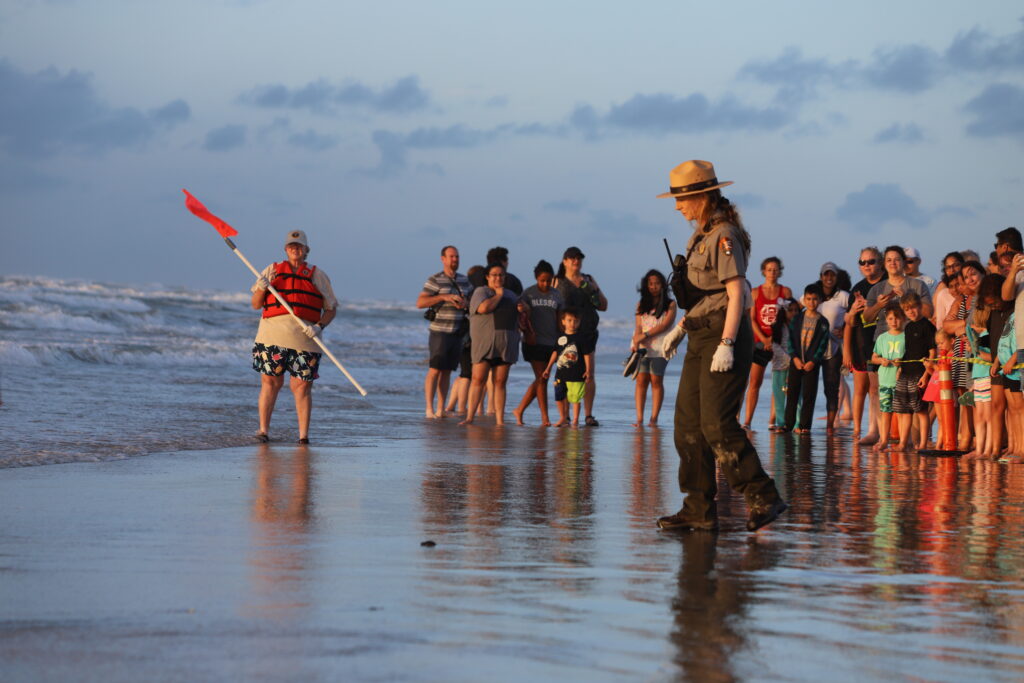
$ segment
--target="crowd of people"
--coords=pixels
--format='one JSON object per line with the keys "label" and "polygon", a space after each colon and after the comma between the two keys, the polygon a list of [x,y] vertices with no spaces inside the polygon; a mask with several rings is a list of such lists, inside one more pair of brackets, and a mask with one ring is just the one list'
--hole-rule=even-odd
{"label": "crowd of people", "polygon": [[[1024,397],[1021,393],[1015,304],[1024,287],[1024,245],[1016,227],[998,232],[995,247],[984,265],[974,251],[950,252],[941,259],[938,279],[921,272],[921,254],[911,246],[865,247],[858,256],[859,282],[832,261],[822,264],[818,280],[803,287],[799,299],[782,283],[783,259],[773,255],[760,262],[761,284],[748,284],[747,311],[754,337],[751,367],[739,416],[750,431],[766,373],[772,369],[768,430],[804,434],[811,430],[820,387],[823,383],[825,432],[832,435],[840,422],[850,422],[858,443],[879,450],[922,450],[949,443],[944,424],[936,418],[941,360],[948,361],[958,416],[955,447],[968,455],[1021,463],[1024,452]],[[429,320],[429,359],[424,388],[427,418],[457,415],[468,425],[486,411],[504,424],[508,371],[521,357],[532,367],[533,379],[511,413],[519,425],[535,400],[543,426],[598,426],[593,410],[597,387],[594,368],[599,319],[609,303],[594,277],[581,271],[585,256],[577,246],[566,249],[557,270],[543,259],[534,268],[535,283],[527,287],[508,270],[508,249],[496,246],[487,253],[487,264],[459,273],[459,251],[450,244],[441,250],[441,271],[429,277],[417,301]],[[311,387],[321,355],[312,338],[333,318],[337,303],[326,274],[305,263],[309,250],[305,232],[292,230],[285,241],[286,260],[267,267],[253,288],[253,306],[264,311],[253,351],[254,368],[262,374],[259,439],[266,439],[273,408],[287,371],[296,400],[300,439],[308,440]],[[675,327],[683,330],[686,312],[678,307],[665,274],[652,268],[640,279],[630,347],[636,354],[634,427],[657,426],[665,396],[664,376],[673,351],[662,348]],[[272,283],[289,297],[306,327],[295,326],[267,288]],[[549,410],[549,383],[553,378],[558,417],[553,422]]]}
{"label": "crowd of people", "polygon": [[[782,283],[783,259],[772,255],[759,264],[763,282],[750,286],[747,311],[755,338],[742,416],[743,428],[750,430],[769,365],[771,370],[769,430],[805,434],[811,430],[820,384],[824,390],[826,434],[833,434],[840,422],[850,422],[858,443],[879,450],[921,450],[941,445],[944,438],[936,418],[941,359],[948,358],[958,411],[957,449],[969,455],[1020,461],[1024,444],[1014,302],[1024,283],[1021,236],[1014,227],[998,233],[996,247],[983,266],[975,251],[951,252],[940,261],[941,277],[933,278],[921,271],[922,258],[916,247],[864,247],[857,261],[861,279],[854,284],[849,273],[830,260],[821,266],[818,280],[798,290],[800,297]],[[594,278],[581,270],[585,254],[576,246],[566,249],[557,271],[543,259],[534,268],[535,285],[525,288],[508,270],[508,250],[498,246],[487,253],[487,266],[473,266],[466,277],[458,273],[459,253],[453,245],[442,249],[442,271],[429,277],[417,302],[430,316],[429,367],[425,383],[426,414],[429,419],[457,413],[467,425],[481,413],[484,395],[497,424],[504,424],[508,368],[523,355],[535,377],[512,412],[519,425],[532,402],[537,401],[542,426],[580,425],[598,426],[593,410],[596,391],[594,356],[600,313],[608,302]],[[636,352],[635,386],[636,425],[657,425],[665,395],[663,379],[672,351],[663,351],[665,337],[685,320],[664,273],[653,268],[641,277],[630,349]],[[549,419],[548,383],[553,373],[558,420]],[[457,370],[457,375],[449,394],[449,376]]]}

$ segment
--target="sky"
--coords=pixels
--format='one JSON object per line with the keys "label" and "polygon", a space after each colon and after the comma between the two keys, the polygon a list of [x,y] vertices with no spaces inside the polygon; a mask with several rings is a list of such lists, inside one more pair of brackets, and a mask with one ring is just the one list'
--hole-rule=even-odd
{"label": "sky", "polygon": [[753,238],[753,284],[761,258],[778,254],[787,265],[782,281],[797,290],[815,279],[822,262],[834,261],[854,274],[861,246],[894,244],[916,246],[932,276],[946,251],[972,248],[987,256],[996,231],[1022,222],[1024,203],[1024,9],[1019,2],[702,3],[466,2],[220,1],[4,0],[0,13],[0,273],[245,291],[253,279],[211,228],[184,210],[182,187],[240,232],[234,242],[258,268],[282,257],[285,232],[298,228],[308,231],[312,262],[329,274],[340,299],[414,301],[426,277],[440,268],[439,249],[449,243],[460,248],[463,272],[498,244],[510,249],[510,270],[528,284],[541,257],[555,264],[570,244],[586,253],[584,267],[606,292],[614,315],[628,315],[636,304],[636,285],[647,269],[668,267],[662,237],[680,251],[692,229],[659,194],[667,190],[669,169],[690,158],[711,160]]}

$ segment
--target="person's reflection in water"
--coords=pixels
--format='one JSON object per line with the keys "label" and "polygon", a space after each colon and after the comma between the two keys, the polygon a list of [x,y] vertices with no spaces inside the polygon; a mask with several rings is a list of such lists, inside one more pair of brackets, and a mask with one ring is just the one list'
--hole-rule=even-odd
{"label": "person's reflection in water", "polygon": [[291,612],[309,605],[308,599],[294,593],[304,588],[304,571],[308,563],[309,544],[307,536],[310,530],[313,506],[311,452],[308,446],[297,447],[287,456],[267,445],[260,445],[257,456],[251,513],[254,537],[250,562],[253,572],[258,602],[255,607],[261,610],[273,610],[273,617],[295,616]]}
{"label": "person's reflection in water", "polygon": [[670,504],[664,493],[661,431],[657,429],[637,430],[633,433],[632,463],[630,485],[630,503],[629,508],[630,526],[636,529],[642,529],[643,533],[635,535],[636,541],[647,544],[654,542],[648,532],[650,518]]}
{"label": "person's reflection in water", "polygon": [[752,627],[747,624],[747,609],[757,604],[757,572],[777,565],[779,551],[770,545],[754,542],[746,544],[746,550],[734,543],[719,556],[718,549],[719,535],[711,533],[694,533],[679,536],[682,554],[678,578],[678,593],[672,603],[675,626],[669,637],[677,651],[672,661],[679,667],[681,679],[692,681],[731,681],[742,677],[738,670],[739,659],[744,661],[743,670],[756,670],[758,678],[773,679],[767,662],[756,663],[756,653],[744,651],[752,648]]}

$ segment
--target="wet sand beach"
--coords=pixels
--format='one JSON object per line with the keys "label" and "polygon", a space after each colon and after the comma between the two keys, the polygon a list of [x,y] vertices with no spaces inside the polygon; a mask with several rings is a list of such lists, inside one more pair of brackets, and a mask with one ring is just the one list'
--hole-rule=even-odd
{"label": "wet sand beach", "polygon": [[744,531],[745,505],[722,485],[722,533],[671,534],[655,530],[654,518],[679,507],[671,431],[607,425],[580,430],[477,426],[460,430],[445,421],[409,426],[404,439],[350,447],[299,447],[289,443],[161,454],[118,461],[1,470],[4,530],[0,533],[0,675],[6,681],[71,680],[551,680],[569,677],[590,680],[1021,680],[1024,672],[1024,468],[861,452],[845,431],[838,438],[755,435],[762,459],[791,504],[790,512],[756,535]]}

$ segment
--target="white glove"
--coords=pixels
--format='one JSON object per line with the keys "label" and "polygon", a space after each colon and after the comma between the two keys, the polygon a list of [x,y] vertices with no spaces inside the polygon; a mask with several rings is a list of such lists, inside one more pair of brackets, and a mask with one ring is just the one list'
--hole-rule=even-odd
{"label": "white glove", "polygon": [[710,368],[712,372],[726,372],[732,369],[734,361],[734,351],[731,345],[720,344],[717,348],[713,356]]}
{"label": "white glove", "polygon": [[303,330],[304,334],[311,339],[317,337],[321,334],[322,330],[321,326],[317,324],[312,325],[306,325]]}
{"label": "white glove", "polygon": [[666,333],[662,340],[661,350],[663,357],[667,360],[673,358],[677,351],[677,348],[685,335],[685,329],[680,325],[676,325],[670,331]]}
{"label": "white glove", "polygon": [[258,279],[256,283],[257,288],[265,291],[269,289],[271,282],[261,275]]}

